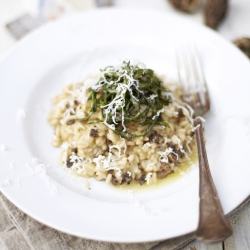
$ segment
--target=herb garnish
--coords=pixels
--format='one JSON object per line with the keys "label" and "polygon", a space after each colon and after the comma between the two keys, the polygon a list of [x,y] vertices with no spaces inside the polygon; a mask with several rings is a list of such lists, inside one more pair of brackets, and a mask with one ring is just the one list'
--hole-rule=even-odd
{"label": "herb garnish", "polygon": [[[168,123],[162,121],[160,115],[164,110],[164,105],[168,105],[170,103],[171,99],[169,95],[162,95],[168,91],[162,86],[162,82],[155,75],[153,70],[140,68],[139,66],[134,66],[130,65],[130,62],[123,62],[122,66],[118,69],[112,66],[107,67],[101,71],[102,76],[95,85],[88,89],[89,93],[88,101],[91,101],[91,106],[88,115],[84,118],[78,120],[82,122],[88,121],[92,115],[99,109],[100,109],[103,119],[88,122],[90,124],[102,122],[110,128],[117,134],[123,137],[130,138],[147,135],[152,129],[154,125],[161,125],[167,127],[169,127]],[[130,122],[148,127],[140,134],[129,133],[126,128],[126,124]]]}

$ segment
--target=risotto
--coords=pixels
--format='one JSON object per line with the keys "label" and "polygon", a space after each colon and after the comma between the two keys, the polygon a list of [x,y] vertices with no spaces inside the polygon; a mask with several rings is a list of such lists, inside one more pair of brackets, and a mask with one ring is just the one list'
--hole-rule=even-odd
{"label": "risotto", "polygon": [[120,67],[108,67],[100,71],[100,75],[64,87],[63,92],[53,99],[53,106],[49,118],[49,122],[54,130],[53,146],[62,148],[61,163],[71,174],[88,178],[93,177],[99,180],[116,185],[129,184],[133,181],[148,185],[166,177],[178,170],[180,165],[189,162],[195,143],[193,138],[195,129],[193,126],[192,109],[180,101],[180,91],[176,85],[164,83],[156,76],[153,70],[144,68],[124,62]]}

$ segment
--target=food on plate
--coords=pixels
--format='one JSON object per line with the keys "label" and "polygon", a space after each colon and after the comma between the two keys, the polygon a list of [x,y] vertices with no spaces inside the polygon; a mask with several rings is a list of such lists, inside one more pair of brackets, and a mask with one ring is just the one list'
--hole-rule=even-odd
{"label": "food on plate", "polygon": [[187,163],[195,150],[194,131],[192,115],[192,109],[180,100],[180,90],[176,84],[166,84],[157,76],[153,70],[137,65],[132,65],[128,62],[124,62],[119,67],[109,66],[101,70],[99,75],[64,87],[63,92],[53,99],[53,106],[49,118],[49,122],[53,128],[55,133],[52,144],[57,147],[62,147],[61,161],[64,167],[72,174],[88,178],[93,177],[99,180],[103,180],[114,185],[129,184],[133,181],[142,184],[152,184],[179,170],[179,166]]}

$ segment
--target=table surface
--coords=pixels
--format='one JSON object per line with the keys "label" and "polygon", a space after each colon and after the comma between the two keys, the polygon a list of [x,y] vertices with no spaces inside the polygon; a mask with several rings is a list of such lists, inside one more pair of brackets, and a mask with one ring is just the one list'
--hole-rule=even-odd
{"label": "table surface", "polygon": [[[233,235],[226,240],[224,242],[210,245],[199,242],[195,242],[184,250],[190,249],[209,250],[232,250],[237,249],[242,250],[246,250],[250,249],[250,205],[244,211],[229,221],[234,231]],[[6,24],[27,13],[34,15],[38,14],[37,13],[36,5],[39,0],[0,0],[0,56],[17,42],[5,27]],[[250,37],[250,5],[249,0],[230,0],[230,7],[226,18],[220,26],[218,32],[227,39],[231,41],[243,37]],[[159,10],[165,10],[166,12],[174,12],[179,15],[186,16],[198,23],[203,23],[203,19],[202,10],[192,15],[179,12],[173,9],[167,0],[113,0],[113,5],[124,8],[141,8]],[[61,0],[61,2],[64,7],[64,12],[57,15],[60,16],[69,15],[75,12],[83,11],[97,7],[96,3],[101,0]]]}

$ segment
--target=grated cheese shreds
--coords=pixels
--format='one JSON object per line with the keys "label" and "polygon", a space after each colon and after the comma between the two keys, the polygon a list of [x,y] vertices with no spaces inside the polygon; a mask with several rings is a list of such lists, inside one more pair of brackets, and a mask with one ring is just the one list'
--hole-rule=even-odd
{"label": "grated cheese shreds", "polygon": [[[130,62],[124,62],[120,67],[112,67],[110,66],[101,71],[101,76],[98,82],[90,88],[88,89],[89,93],[88,101],[90,104],[90,108],[87,116],[78,121],[83,122],[90,121],[92,117],[97,111],[101,111],[102,119],[98,119],[92,122],[102,122],[110,129],[120,136],[127,138],[139,137],[147,134],[152,130],[153,126],[158,124],[166,127],[169,125],[164,121],[160,121],[160,113],[164,112],[164,105],[169,105],[171,97],[163,94],[168,91],[165,90],[160,79],[155,75],[153,70],[149,69],[143,69],[136,65],[130,65]],[[142,126],[147,126],[147,128],[139,134],[127,131],[127,124],[130,123],[138,124]]]}
{"label": "grated cheese shreds", "polygon": [[26,110],[24,109],[18,109],[17,114],[17,118],[19,121],[23,120],[26,116]]}
{"label": "grated cheese shreds", "polygon": [[0,149],[2,152],[7,150],[7,146],[5,144],[1,144],[0,147]]}
{"label": "grated cheese shreds", "polygon": [[28,177],[30,177],[34,175],[33,169],[32,172],[30,174],[24,175],[19,175],[17,181],[17,186],[20,187],[21,187],[21,179]]}
{"label": "grated cheese shreds", "polygon": [[[124,110],[126,101],[125,100],[125,95],[127,91],[131,93],[131,98],[135,100],[135,101],[139,101],[133,93],[132,86],[133,88],[134,86],[137,91],[142,92],[139,88],[139,81],[133,78],[133,71],[129,72],[121,67],[116,68],[114,67],[108,67],[103,71],[102,72],[102,76],[100,81],[95,85],[90,88],[96,92],[97,92],[102,88],[104,84],[113,85],[117,85],[115,89],[114,90],[116,94],[115,98],[109,103],[106,105],[100,107],[104,109],[105,117],[104,124],[114,131],[115,127],[115,124],[117,124],[116,118],[118,109],[121,109],[122,111],[121,123],[123,128],[123,131],[126,131],[126,127],[124,123]],[[118,79],[115,81],[111,80],[111,81],[107,80],[106,75],[110,73],[116,72],[118,75]],[[108,117],[111,113],[112,119],[114,124],[110,124],[106,121],[108,121]],[[128,84],[120,83],[121,78],[126,78],[128,82],[126,83]]]}
{"label": "grated cheese shreds", "polygon": [[35,172],[44,182],[46,186],[49,190],[50,194],[55,195],[58,193],[58,190],[56,185],[52,183],[48,174],[47,173],[46,167],[44,163],[41,163],[35,166]]}
{"label": "grated cheese shreds", "polygon": [[169,160],[168,155],[172,154],[171,153],[175,155],[176,155],[178,161],[178,157],[179,157],[177,153],[176,154],[170,146],[169,148],[167,148],[164,152],[160,151],[158,153],[160,156],[159,161],[165,163],[169,163]]}
{"label": "grated cheese shreds", "polygon": [[10,179],[6,179],[4,182],[0,183],[0,187],[3,187],[11,185],[11,183]]}
{"label": "grated cheese shreds", "polygon": [[152,120],[155,120],[158,116],[159,118],[160,114],[164,112],[164,109],[162,109],[158,111],[156,115],[152,117]]}
{"label": "grated cheese shreds", "polygon": [[[194,152],[195,139],[193,140],[194,128],[191,108],[180,101],[178,87],[173,88],[173,83],[168,89],[174,89],[174,93],[165,92],[159,97],[158,92],[143,92],[146,96],[142,96],[142,79],[136,77],[133,71],[135,69],[144,77],[147,69],[128,67],[108,67],[101,71],[101,75],[98,81],[87,80],[87,87],[83,81],[65,87],[62,94],[54,98],[54,107],[50,115],[49,121],[54,130],[53,146],[61,147],[62,153],[60,158],[64,168],[72,176],[87,181],[87,178],[93,177],[100,181],[116,185],[129,184],[132,180],[142,184],[150,185],[174,172],[178,171],[184,175],[179,167],[182,164],[192,163],[190,157]],[[142,119],[130,121],[130,117],[143,114],[143,112],[148,114]],[[104,99],[100,99],[105,91],[110,92],[109,101],[103,103]],[[159,84],[159,80],[152,71],[148,71],[150,77]],[[144,98],[145,103],[150,102],[151,109],[147,109],[146,105],[140,103],[140,98]],[[130,115],[126,112],[136,104],[140,104]],[[155,110],[154,107],[155,102],[163,102]],[[126,104],[128,95],[132,103]]]}
{"label": "grated cheese shreds", "polygon": [[146,181],[149,186],[151,178],[151,177],[153,173],[151,173],[151,172],[147,174],[145,178]]}

